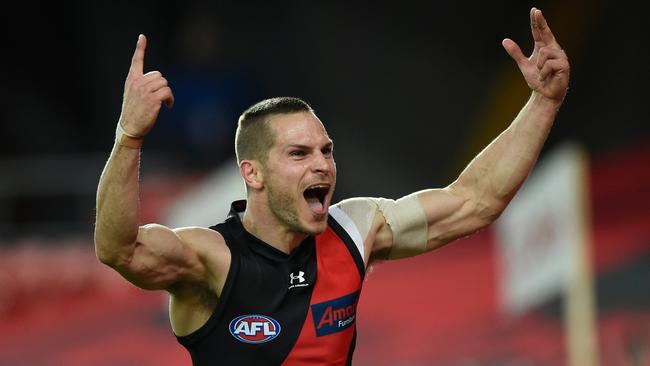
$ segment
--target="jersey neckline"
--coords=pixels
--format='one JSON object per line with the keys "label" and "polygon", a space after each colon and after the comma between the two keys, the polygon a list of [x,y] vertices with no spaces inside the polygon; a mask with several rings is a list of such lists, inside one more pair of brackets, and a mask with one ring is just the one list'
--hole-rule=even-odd
{"label": "jersey neckline", "polygon": [[240,239],[239,242],[244,243],[252,250],[265,257],[275,261],[283,262],[297,257],[301,257],[308,254],[314,248],[315,242],[314,237],[310,235],[304,240],[289,254],[284,252],[255,236],[246,230],[243,225],[240,214],[245,211],[247,202],[244,200],[233,201],[227,221],[230,223],[233,234]]}

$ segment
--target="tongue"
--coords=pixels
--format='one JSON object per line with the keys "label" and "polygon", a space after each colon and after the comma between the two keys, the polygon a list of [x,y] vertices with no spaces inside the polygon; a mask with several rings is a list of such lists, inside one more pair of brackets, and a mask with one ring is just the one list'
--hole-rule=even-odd
{"label": "tongue", "polygon": [[323,207],[323,206],[319,199],[315,197],[307,197],[306,200],[308,204],[310,207],[311,208],[316,211],[322,211]]}

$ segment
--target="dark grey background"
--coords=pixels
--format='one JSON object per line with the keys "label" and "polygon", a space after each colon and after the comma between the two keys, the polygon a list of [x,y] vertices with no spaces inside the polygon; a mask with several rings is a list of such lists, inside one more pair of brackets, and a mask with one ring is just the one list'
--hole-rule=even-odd
{"label": "dark grey background", "polygon": [[70,2],[16,2],[2,6],[3,67],[1,73],[0,215],[2,240],[29,235],[90,234],[97,179],[110,149],[120,108],[123,84],[138,33],[147,34],[149,43],[145,59],[145,70],[157,69],[167,76],[176,95],[176,108],[164,112],[145,144],[143,162],[145,171],[190,172],[210,170],[232,155],[232,142],[237,116],[245,107],[263,98],[284,95],[300,96],[312,104],[332,135],[339,169],[338,199],[359,195],[395,197],[420,189],[447,185],[471,158],[513,119],[529,94],[516,66],[500,45],[504,36],[516,40],[528,54],[532,45],[528,15],[531,5],[541,8],[572,62],[571,88],[545,149],[568,139],[580,142],[597,158],[623,148],[647,145],[650,141],[648,102],[650,80],[646,6],[639,2],[612,1],[468,2],[327,2],[323,1],[251,2],[74,1]]}

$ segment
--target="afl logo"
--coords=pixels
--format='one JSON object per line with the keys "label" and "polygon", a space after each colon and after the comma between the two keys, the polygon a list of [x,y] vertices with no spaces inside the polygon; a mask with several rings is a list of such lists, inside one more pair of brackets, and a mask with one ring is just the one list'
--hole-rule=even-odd
{"label": "afl logo", "polygon": [[239,341],[252,344],[264,343],[270,341],[279,335],[281,328],[279,323],[274,319],[270,317],[262,315],[256,315],[250,314],[240,316],[232,320],[229,325],[230,333]]}

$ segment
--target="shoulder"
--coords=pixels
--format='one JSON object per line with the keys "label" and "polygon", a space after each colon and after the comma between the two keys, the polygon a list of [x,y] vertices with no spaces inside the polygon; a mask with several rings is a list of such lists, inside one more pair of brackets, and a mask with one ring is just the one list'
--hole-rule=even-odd
{"label": "shoulder", "polygon": [[376,216],[381,213],[381,207],[384,201],[392,201],[384,198],[366,197],[356,197],[343,200],[335,204],[330,207],[330,213],[337,219],[338,219],[337,215],[347,217],[360,227],[368,229],[377,218]]}
{"label": "shoulder", "polygon": [[357,197],[344,200],[330,206],[329,213],[339,224],[343,225],[345,222],[350,221],[354,224],[363,238],[367,236],[368,232],[376,218],[375,217],[378,212],[380,198],[362,197]]}
{"label": "shoulder", "polygon": [[337,207],[346,211],[351,210],[376,210],[380,202],[387,199],[379,197],[353,197],[341,201],[333,205],[332,207]]}
{"label": "shoulder", "polygon": [[217,231],[209,228],[201,227],[182,227],[173,229],[174,233],[183,241],[200,255],[214,254],[218,254],[222,252],[229,252],[224,237]]}
{"label": "shoulder", "polygon": [[[371,259],[397,258],[402,256],[400,248],[415,246],[420,250],[422,240],[426,245],[427,223],[426,216],[419,198],[419,193],[414,193],[395,200],[383,198],[374,198],[364,197],[345,200],[336,205],[346,212],[359,228],[365,230],[364,240],[365,248]],[[396,241],[398,245],[394,245]]]}
{"label": "shoulder", "polygon": [[191,242],[197,245],[205,244],[210,243],[215,244],[219,242],[226,244],[222,235],[217,231],[209,228],[194,226],[190,226],[188,227],[182,227],[173,229],[174,233],[182,239],[187,242]]}
{"label": "shoulder", "polygon": [[211,285],[219,294],[230,266],[231,254],[223,236],[217,231],[209,228],[201,227],[183,227],[174,229],[174,233],[194,251],[209,273]]}
{"label": "shoulder", "polygon": [[[375,244],[383,226],[385,226],[385,220],[381,212],[380,207],[384,201],[391,201],[384,198],[364,197],[354,197],[338,202],[330,207],[330,215],[348,232],[355,242],[359,241],[362,243],[364,263],[368,263],[372,254],[375,250]],[[358,234],[358,240],[354,237]]]}

